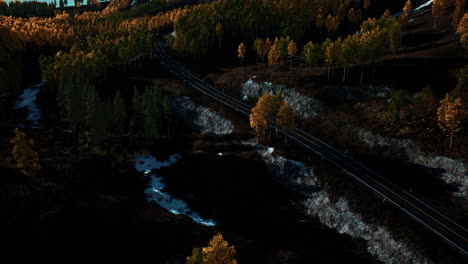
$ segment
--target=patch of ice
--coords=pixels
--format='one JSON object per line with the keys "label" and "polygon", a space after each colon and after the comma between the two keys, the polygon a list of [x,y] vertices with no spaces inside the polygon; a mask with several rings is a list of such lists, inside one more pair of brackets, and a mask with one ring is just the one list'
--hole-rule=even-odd
{"label": "patch of ice", "polygon": [[164,192],[163,190],[165,186],[161,178],[157,177],[154,171],[164,167],[170,166],[177,162],[182,157],[177,154],[170,156],[169,160],[165,161],[159,161],[153,156],[148,154],[144,155],[134,154],[135,162],[135,168],[139,171],[150,177],[151,181],[149,187],[145,192],[149,201],[154,201],[167,210],[174,214],[182,214],[189,217],[194,221],[205,226],[214,226],[216,223],[212,220],[203,219],[199,214],[189,209],[187,205],[184,201],[174,198],[169,194]]}
{"label": "patch of ice", "polygon": [[35,85],[29,88],[24,89],[24,90],[22,94],[17,101],[13,109],[16,109],[27,108],[28,112],[28,116],[27,116],[26,120],[31,121],[32,121],[33,124],[38,125],[38,120],[40,119],[41,115],[41,111],[37,106],[34,101],[36,100],[37,94],[40,90],[39,87],[43,86],[45,82],[41,82],[41,83]]}

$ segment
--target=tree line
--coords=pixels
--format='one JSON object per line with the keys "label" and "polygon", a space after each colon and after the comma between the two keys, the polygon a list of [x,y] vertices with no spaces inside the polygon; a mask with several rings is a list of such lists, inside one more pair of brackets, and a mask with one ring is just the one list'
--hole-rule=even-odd
{"label": "tree line", "polygon": [[299,41],[303,41],[304,33],[313,29],[319,30],[326,29],[326,33],[330,36],[337,31],[343,23],[348,20],[352,23],[358,23],[363,17],[361,9],[369,9],[370,1],[350,0],[318,0],[314,1],[304,0],[277,0],[254,1],[247,0],[231,1],[221,0],[206,4],[202,4],[191,7],[177,21],[174,26],[177,36],[172,42],[174,49],[179,52],[196,56],[201,56],[216,45],[220,46],[223,41],[227,36],[223,32],[229,32],[229,37],[236,37],[244,39],[254,39],[260,36],[290,36]]}
{"label": "tree line", "polygon": [[8,16],[28,18],[31,17],[49,17],[53,16],[56,8],[56,3],[52,2],[52,3],[41,2],[37,1],[15,1],[7,3],[2,0],[0,0],[0,16]]}
{"label": "tree line", "polygon": [[[302,47],[301,59],[305,62],[305,67],[312,67],[320,65],[326,65],[328,70],[328,78],[330,78],[330,71],[333,66],[343,66],[343,76],[342,80],[345,81],[351,65],[361,65],[361,83],[363,78],[364,66],[368,64],[374,64],[384,55],[386,51],[394,53],[400,46],[401,40],[401,26],[399,21],[387,10],[380,19],[370,18],[362,23],[360,31],[348,36],[344,38],[338,37],[334,42],[329,38],[320,43],[308,42]],[[264,61],[266,58],[269,65],[275,65],[289,58],[291,62],[291,67],[298,50],[296,42],[288,36],[286,37],[276,37],[273,41],[268,38],[257,38],[254,42],[252,48],[259,61]],[[245,51],[242,57],[244,59]]]}

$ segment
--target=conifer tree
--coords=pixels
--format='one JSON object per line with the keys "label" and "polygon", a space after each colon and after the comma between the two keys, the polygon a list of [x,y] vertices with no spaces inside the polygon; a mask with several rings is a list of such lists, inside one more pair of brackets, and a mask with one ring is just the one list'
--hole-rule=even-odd
{"label": "conifer tree", "polygon": [[83,112],[84,114],[82,95],[82,90],[79,84],[81,76],[80,74],[73,74],[71,79],[70,79],[65,83],[65,87],[61,87],[64,89],[65,102],[66,106],[66,114],[67,120],[71,125],[72,130],[77,130],[79,125],[82,120]]}
{"label": "conifer tree", "polygon": [[285,61],[288,56],[288,47],[290,40],[290,38],[289,37],[283,38],[285,37],[281,37],[279,40],[277,39],[275,41],[275,43],[278,47],[280,57],[281,61]]}
{"label": "conifer tree", "polygon": [[135,87],[134,90],[132,100],[132,118],[130,124],[130,130],[133,134],[138,136],[142,134],[143,129],[144,117],[144,113],[143,96],[139,94],[138,88]]}
{"label": "conifer tree", "polygon": [[389,26],[387,30],[388,31],[389,47],[392,52],[395,53],[395,52],[399,47],[400,49],[401,41],[401,27],[399,23],[395,20],[389,25]]}
{"label": "conifer tree", "polygon": [[262,61],[263,61],[264,57],[264,46],[265,46],[264,42],[262,38],[257,38],[254,42],[253,48],[257,55],[257,58]]}
{"label": "conifer tree", "polygon": [[167,125],[167,132],[169,135],[170,131],[170,125],[172,121],[172,111],[171,102],[168,96],[166,95],[165,94],[163,101],[162,106],[164,114],[164,117],[166,121]]}
{"label": "conifer tree", "polygon": [[159,128],[160,122],[161,106],[162,96],[158,87],[155,87],[146,89],[143,97],[144,111],[144,134],[145,140],[147,144],[153,144],[159,137]]}
{"label": "conifer tree", "polygon": [[112,106],[109,102],[105,103],[101,102],[100,98],[96,90],[93,86],[87,86],[86,93],[86,112],[85,119],[87,126],[89,130],[90,142],[95,145],[99,145],[103,142],[107,135],[107,131],[112,117]]}
{"label": "conifer tree", "polygon": [[314,47],[314,44],[311,42],[313,41],[310,41],[306,43],[303,48],[302,57],[307,67],[313,64],[312,59],[312,51]]}
{"label": "conifer tree", "polygon": [[94,143],[98,145],[103,143],[107,135],[107,130],[108,132],[109,125],[111,118],[111,108],[112,106],[110,102],[99,102],[97,106],[97,110],[94,114],[92,121],[93,125],[92,133],[93,137],[92,138]]}
{"label": "conifer tree", "polygon": [[210,240],[207,247],[202,247],[203,261],[206,264],[237,264],[237,261],[235,259],[236,252],[235,251],[235,247],[228,244],[228,243],[223,237],[221,233],[218,233]]}
{"label": "conifer tree", "polygon": [[221,48],[221,44],[223,35],[224,34],[224,30],[221,24],[219,22],[216,26],[215,30],[216,32],[216,36],[218,37],[219,47],[220,48]]}
{"label": "conifer tree", "polygon": [[461,69],[458,76],[458,80],[457,84],[455,88],[451,93],[451,98],[460,98],[462,104],[464,108],[468,109],[468,66],[465,66],[465,67]]}
{"label": "conifer tree", "polygon": [[422,91],[418,93],[418,97],[417,97],[415,105],[416,110],[415,108],[417,114],[422,115],[431,114],[435,109],[436,102],[436,98],[434,94],[430,85],[425,86]]}
{"label": "conifer tree", "polygon": [[[287,101],[284,101],[281,105],[277,115],[277,122],[279,127],[286,131],[293,131],[296,126],[294,110],[291,107]],[[285,141],[287,144],[287,136],[285,136]]]}
{"label": "conifer tree", "polygon": [[450,133],[450,138],[449,149],[452,146],[454,133],[459,131],[461,128],[460,123],[464,116],[464,112],[462,106],[460,98],[457,98],[451,102],[449,94],[446,94],[444,98],[440,102],[441,104],[437,111],[438,124],[441,129]]}
{"label": "conifer tree", "polygon": [[113,121],[114,125],[119,132],[122,133],[126,130],[127,118],[127,114],[125,104],[119,90],[118,90],[114,98],[113,103]]}
{"label": "conifer tree", "polygon": [[403,107],[407,105],[407,102],[404,94],[402,90],[401,90],[397,92],[392,96],[388,111],[389,117],[393,125],[394,120],[395,121],[396,121],[400,120],[401,115],[401,111]]}
{"label": "conifer tree", "polygon": [[14,130],[15,136],[10,141],[13,146],[12,154],[17,164],[18,169],[25,175],[34,177],[39,175],[41,168],[39,161],[39,157],[37,151],[35,151],[35,143],[33,139],[27,139],[26,134],[17,128]]}
{"label": "conifer tree", "polygon": [[240,58],[241,64],[241,70],[243,66],[243,60],[245,56],[246,50],[246,48],[244,44],[242,43],[240,43],[238,47],[238,57]]}

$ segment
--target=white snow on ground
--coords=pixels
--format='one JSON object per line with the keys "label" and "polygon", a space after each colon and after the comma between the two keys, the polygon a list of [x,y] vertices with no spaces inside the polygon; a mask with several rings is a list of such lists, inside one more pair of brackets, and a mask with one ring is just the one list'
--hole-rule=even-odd
{"label": "white snow on ground", "polygon": [[[366,223],[362,217],[352,211],[347,200],[341,198],[333,200],[331,194],[326,191],[312,168],[300,162],[286,159],[282,157],[274,156],[271,148],[259,146],[259,152],[267,165],[278,180],[283,183],[295,185],[296,190],[304,191],[307,198],[303,202],[306,209],[306,213],[312,217],[317,217],[321,223],[341,234],[346,234],[353,237],[366,240],[368,244],[368,252],[376,257],[381,261],[385,263],[431,263],[429,260],[413,251],[407,244],[392,235],[385,227],[372,223]],[[244,144],[253,145],[255,143],[248,142],[243,142]]]}
{"label": "white snow on ground", "polygon": [[174,214],[182,214],[189,217],[194,221],[205,226],[214,226],[216,223],[212,220],[203,219],[199,214],[189,209],[184,201],[174,198],[169,194],[164,192],[165,185],[164,184],[154,171],[164,167],[170,166],[177,162],[181,157],[181,156],[177,154],[170,156],[169,160],[165,161],[159,161],[151,155],[147,154],[146,155],[134,154],[135,162],[135,168],[139,171],[150,177],[151,181],[149,187],[145,192],[149,201],[154,201],[167,210]]}
{"label": "white snow on ground", "polygon": [[222,117],[222,116],[206,107],[201,106],[197,105],[191,101],[189,97],[179,97],[174,102],[175,107],[174,108],[177,114],[181,115],[184,120],[189,123],[194,125],[196,130],[200,131],[202,133],[209,133],[219,135],[225,135],[230,134],[234,131],[234,126],[232,122]]}
{"label": "white snow on ground", "polygon": [[32,123],[38,125],[38,121],[41,116],[41,111],[34,102],[36,100],[37,94],[40,90],[39,86],[40,87],[44,85],[44,82],[39,83],[29,88],[24,89],[23,93],[21,95],[13,108],[14,109],[18,109],[25,108],[25,106],[28,110],[28,115],[26,119],[27,120],[32,121]]}
{"label": "white snow on ground", "polygon": [[442,175],[442,179],[448,184],[455,184],[459,186],[459,190],[453,194],[465,200],[464,206],[468,207],[468,165],[461,160],[457,160],[442,156],[433,155],[423,152],[420,148],[414,141],[407,139],[400,139],[381,136],[365,129],[356,128],[352,130],[358,135],[358,139],[366,144],[371,148],[377,147],[381,148],[384,147],[386,151],[381,154],[386,155],[394,155],[394,153],[404,153],[408,157],[408,161],[416,164],[434,168],[442,169],[445,171]]}
{"label": "white snow on ground", "polygon": [[431,0],[427,1],[427,2],[423,4],[418,7],[415,8],[411,11],[417,11],[432,4],[433,0]]}
{"label": "white snow on ground", "polygon": [[252,98],[256,99],[263,95],[265,91],[269,91],[272,93],[280,92],[283,96],[289,103],[294,110],[296,114],[302,119],[307,119],[313,117],[319,113],[321,109],[322,104],[319,100],[305,96],[298,92],[292,88],[288,88],[283,85],[275,85],[270,82],[258,83],[255,82],[251,79],[250,79],[242,85],[242,96],[243,100],[246,100]]}

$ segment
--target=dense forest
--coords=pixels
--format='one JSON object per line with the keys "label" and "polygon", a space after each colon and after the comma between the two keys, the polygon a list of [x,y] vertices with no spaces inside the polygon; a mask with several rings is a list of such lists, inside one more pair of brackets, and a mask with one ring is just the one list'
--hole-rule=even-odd
{"label": "dense forest", "polygon": [[[163,0],[59,1],[49,2],[0,0],[0,102],[6,109],[0,113],[1,153],[0,174],[8,175],[2,182],[2,206],[14,201],[22,206],[7,206],[9,224],[20,218],[15,230],[20,230],[38,201],[45,201],[52,207],[38,213],[46,228],[36,231],[43,234],[61,218],[76,217],[60,199],[64,199],[80,212],[97,213],[102,224],[110,219],[99,215],[100,205],[112,212],[112,217],[124,222],[126,235],[135,239],[133,232],[163,233],[157,243],[166,250],[158,263],[218,264],[255,263],[308,263],[315,259],[327,261],[309,247],[316,246],[332,257],[330,244],[336,242],[344,253],[330,263],[338,263],[349,257],[356,263],[393,262],[371,252],[365,239],[345,236],[316,219],[306,220],[305,205],[298,202],[309,198],[309,178],[286,183],[271,179],[282,173],[296,175],[292,168],[323,181],[323,189],[337,195],[324,201],[348,199],[353,209],[367,221],[389,226],[392,221],[403,219],[409,228],[389,227],[389,236],[399,237],[429,259],[442,261],[450,249],[431,252],[430,246],[440,243],[431,237],[419,246],[414,246],[429,236],[418,228],[408,239],[404,234],[415,225],[386,203],[382,207],[390,211],[381,222],[376,210],[358,208],[361,202],[375,209],[381,198],[366,190],[357,198],[353,189],[361,190],[357,183],[339,178],[342,173],[322,164],[324,157],[310,158],[308,150],[294,145],[297,140],[289,135],[299,128],[323,138],[338,148],[382,171],[411,167],[408,173],[431,178],[420,189],[412,178],[407,185],[400,176],[388,177],[431,202],[436,202],[436,208],[460,220],[466,217],[464,195],[453,196],[460,177],[437,188],[442,179],[431,179],[446,169],[413,162],[456,159],[456,173],[462,171],[468,150],[468,68],[466,57],[468,46],[468,14],[465,0],[399,1],[369,0],[207,0],[169,1]],[[149,184],[177,194],[197,210],[219,222],[217,227],[202,227],[163,206],[148,205],[143,197]],[[36,100],[43,112],[39,123],[21,118],[26,110],[18,110],[16,100],[26,100],[25,87],[39,88],[40,92]],[[247,219],[224,212],[222,202],[240,214],[246,209],[255,221],[265,223],[264,215],[278,218],[265,225],[273,230],[238,227],[237,222]],[[438,158],[410,158],[411,154],[389,150],[396,158],[382,168],[387,150],[398,141]],[[370,147],[353,132],[366,130],[381,136],[380,143],[387,137],[392,139],[389,144]],[[139,169],[149,158],[138,163],[136,155],[150,153],[167,160],[150,169]],[[248,118],[213,100],[237,98],[248,112]],[[180,152],[188,158],[176,164],[173,175],[170,168],[161,169],[164,182],[149,172],[170,166],[171,154]],[[267,209],[259,209],[261,217],[249,206],[251,197],[231,198],[231,188],[246,192]],[[300,244],[294,236],[304,237],[311,230],[328,244],[322,248],[317,241]],[[215,95],[210,97],[195,93],[204,85],[212,85]],[[318,112],[307,116],[302,113],[313,103]],[[153,246],[140,243],[133,250],[140,253]],[[190,85],[191,71],[201,79]],[[241,162],[258,177],[243,172]],[[458,263],[459,255],[449,257],[448,263]],[[277,224],[287,224],[286,231],[275,229]],[[204,126],[222,127],[223,134]],[[215,209],[199,201],[213,201]],[[193,70],[186,72],[176,68],[183,66]],[[165,237],[171,236],[171,244],[165,244]],[[308,172],[307,163],[317,166]],[[168,249],[180,242],[180,249]],[[201,172],[212,167],[220,170]],[[249,84],[257,90],[249,92]],[[60,230],[53,235],[61,238]]]}

